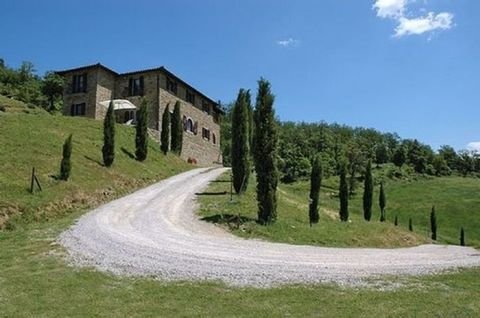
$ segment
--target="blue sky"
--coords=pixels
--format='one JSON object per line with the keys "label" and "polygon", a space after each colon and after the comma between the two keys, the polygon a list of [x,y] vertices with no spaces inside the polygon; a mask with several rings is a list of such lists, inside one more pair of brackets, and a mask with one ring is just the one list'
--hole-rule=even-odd
{"label": "blue sky", "polygon": [[262,76],[268,79],[276,96],[276,111],[281,120],[335,122],[358,126],[372,127],[385,132],[396,132],[405,138],[417,138],[435,147],[448,143],[458,149],[466,148],[468,143],[480,141],[480,18],[480,1],[474,0],[246,0],[106,1],[4,0],[0,3],[1,57],[11,66],[17,67],[24,60],[33,61],[39,73],[99,62],[120,72],[163,65],[211,97],[226,102],[233,100],[240,87],[255,89],[257,80]]}

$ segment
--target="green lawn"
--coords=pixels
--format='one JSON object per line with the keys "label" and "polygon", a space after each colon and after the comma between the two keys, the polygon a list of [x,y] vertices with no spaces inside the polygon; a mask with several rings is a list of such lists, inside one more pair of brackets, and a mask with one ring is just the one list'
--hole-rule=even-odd
{"label": "green lawn", "polygon": [[[149,155],[147,160],[141,163],[131,157],[135,150],[134,144],[135,132],[134,128],[121,125],[116,125],[116,155],[113,167],[109,168],[102,167],[102,122],[90,119],[59,116],[44,114],[0,113],[0,137],[1,143],[0,160],[1,164],[0,175],[0,229],[5,221],[10,219],[10,225],[35,220],[48,220],[80,208],[93,207],[146,185],[193,167],[174,155],[165,156],[159,151],[158,146],[153,140],[149,143]],[[73,134],[72,172],[69,182],[59,181],[54,178],[58,175],[64,139],[71,133]],[[32,166],[35,167],[43,190],[32,195],[28,191]],[[21,215],[22,222],[17,222]]]}
{"label": "green lawn", "polygon": [[[363,220],[362,199],[362,188],[350,201],[350,222],[344,224],[338,220],[338,204],[337,190],[338,182],[335,177],[325,180],[321,193],[321,211],[319,224],[309,227],[308,220],[308,204],[309,182],[305,181],[289,184],[280,184],[278,191],[278,221],[270,226],[262,226],[256,223],[255,179],[251,178],[247,192],[241,196],[235,195],[231,203],[229,195],[202,196],[200,200],[202,205],[200,215],[213,222],[222,223],[237,235],[249,238],[261,238],[273,241],[297,244],[307,244],[327,246],[390,247],[411,246],[431,242],[429,236],[429,215],[432,204],[436,206],[438,225],[438,239],[440,243],[458,244],[461,225],[465,228],[467,244],[480,247],[480,212],[476,212],[476,207],[480,205],[480,198],[477,194],[480,189],[480,180],[472,178],[450,177],[422,179],[415,181],[387,181],[385,186],[387,198],[387,222],[379,223],[378,192],[377,185],[374,200],[374,211],[371,223]],[[217,193],[230,190],[228,172],[218,180],[224,182],[213,182],[207,191]],[[414,232],[408,232],[408,218],[413,218]],[[396,214],[399,219],[399,227],[393,224]],[[240,226],[237,218],[231,217],[239,215],[243,218]]]}
{"label": "green lawn", "polygon": [[82,212],[76,212],[63,218],[46,223],[33,223],[15,231],[0,232],[0,316],[11,317],[179,317],[191,316],[200,317],[315,317],[319,316],[334,317],[422,317],[426,316],[449,317],[478,317],[480,313],[480,270],[470,270],[459,273],[408,279],[391,279],[403,282],[403,287],[391,290],[342,288],[331,285],[305,286],[287,286],[269,289],[235,288],[212,282],[199,283],[193,282],[166,283],[149,279],[122,278],[90,270],[70,267],[63,260],[64,251],[54,242],[59,233],[70,225]]}

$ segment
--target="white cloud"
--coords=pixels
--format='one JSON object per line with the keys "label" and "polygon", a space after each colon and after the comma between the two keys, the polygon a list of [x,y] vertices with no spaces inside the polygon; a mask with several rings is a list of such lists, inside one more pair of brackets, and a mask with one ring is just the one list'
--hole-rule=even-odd
{"label": "white cloud", "polygon": [[299,40],[297,40],[293,38],[287,38],[289,39],[279,40],[276,43],[280,46],[284,47],[288,47],[297,46],[299,44]]}
{"label": "white cloud", "polygon": [[377,16],[378,16],[382,18],[396,18],[404,16],[404,12],[406,4],[406,0],[376,0],[373,6],[373,8],[377,10]]}
{"label": "white cloud", "polygon": [[472,151],[476,151],[480,152],[480,141],[478,142],[471,142],[467,144],[467,149]]}
{"label": "white cloud", "polygon": [[[428,12],[426,15],[414,17],[414,13],[410,12],[407,13],[407,5],[417,0],[375,0],[373,7],[378,17],[392,19],[397,22],[394,37],[400,37],[410,35],[419,35],[425,33],[432,32],[436,30],[448,30],[454,26],[453,19],[453,14],[448,12],[442,12],[437,14],[433,12]],[[420,8],[420,12],[426,12],[426,8]]]}
{"label": "white cloud", "polygon": [[430,32],[436,30],[445,30],[450,29],[453,25],[453,14],[446,12],[440,13],[435,15],[433,12],[429,12],[426,16],[415,18],[410,19],[403,17],[398,20],[399,24],[395,30],[395,37],[399,37],[407,35],[417,34],[422,34],[426,32]]}

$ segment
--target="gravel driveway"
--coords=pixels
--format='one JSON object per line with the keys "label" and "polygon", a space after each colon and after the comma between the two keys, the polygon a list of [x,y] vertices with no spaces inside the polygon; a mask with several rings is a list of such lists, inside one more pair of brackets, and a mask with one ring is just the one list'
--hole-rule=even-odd
{"label": "gravel driveway", "polygon": [[383,275],[415,275],[428,274],[455,268],[480,266],[480,253],[473,248],[456,246],[426,245],[410,248],[388,249],[356,248],[331,248],[307,246],[299,246],[238,238],[211,224],[200,221],[196,214],[195,193],[200,191],[224,172],[224,168],[208,169],[202,168],[183,173],[104,205],[83,216],[69,229],[60,235],[59,241],[68,250],[69,258],[75,265],[92,266],[100,270],[124,275],[147,276],[168,280],[219,280],[231,285],[244,286],[269,286],[288,283],[307,283],[334,282],[340,284],[358,284],[365,280]]}

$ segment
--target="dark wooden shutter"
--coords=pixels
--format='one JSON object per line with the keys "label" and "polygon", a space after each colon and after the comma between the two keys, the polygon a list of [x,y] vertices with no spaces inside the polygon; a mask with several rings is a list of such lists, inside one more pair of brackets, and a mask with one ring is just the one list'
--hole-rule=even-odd
{"label": "dark wooden shutter", "polygon": [[133,96],[133,78],[130,78],[129,81],[129,96]]}
{"label": "dark wooden shutter", "polygon": [[198,133],[198,122],[195,122],[194,124],[193,131],[196,136]]}
{"label": "dark wooden shutter", "polygon": [[87,73],[84,73],[83,76],[83,92],[87,92]]}
{"label": "dark wooden shutter", "polygon": [[140,82],[140,87],[139,92],[140,90],[140,95],[143,96],[144,94],[144,77],[142,76],[141,75],[139,80]]}
{"label": "dark wooden shutter", "polygon": [[76,91],[76,83],[77,77],[75,74],[72,78],[72,91],[70,92],[75,93]]}
{"label": "dark wooden shutter", "polygon": [[82,103],[81,106],[81,115],[84,116],[86,115],[86,103]]}
{"label": "dark wooden shutter", "polygon": [[75,115],[75,109],[74,111],[75,106],[76,105],[72,104],[70,110],[70,115],[73,116]]}

